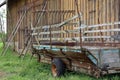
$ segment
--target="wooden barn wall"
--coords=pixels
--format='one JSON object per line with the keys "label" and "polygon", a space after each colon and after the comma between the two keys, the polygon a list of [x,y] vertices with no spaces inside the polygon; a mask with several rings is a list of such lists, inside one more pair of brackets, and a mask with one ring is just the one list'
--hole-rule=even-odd
{"label": "wooden barn wall", "polygon": [[[56,24],[61,22],[77,14],[76,8],[74,0],[48,0],[47,6],[45,9],[44,15],[41,16],[40,22],[36,25],[37,18],[38,18],[41,13],[42,15],[42,9],[43,5],[41,4],[45,1],[43,0],[14,0],[8,2],[8,28],[7,30],[9,35],[11,33],[21,14],[19,11],[20,11],[20,9],[27,7],[31,7],[32,4],[32,8],[28,11],[24,20],[22,23],[20,28],[14,40],[19,42],[19,48],[23,48],[25,40],[27,40],[25,34],[25,27],[28,31],[31,28],[31,24],[34,28],[34,25],[38,26],[42,26]],[[79,10],[82,14],[82,19],[81,17],[82,23],[82,24],[87,25],[103,24],[104,23],[115,22],[119,21],[119,3],[120,1],[118,0],[78,0],[79,8]],[[79,34],[69,33],[59,33],[61,34],[56,34],[52,35],[53,37],[58,38],[60,38],[58,37],[65,39],[63,38],[75,37],[79,37]],[[71,25],[66,25],[60,29],[53,28],[55,29],[52,30],[72,30],[79,25],[75,24],[69,24]],[[118,25],[114,25],[116,26],[103,26],[100,28],[95,28],[95,30],[99,29],[104,30],[106,30],[110,28],[118,28]],[[103,35],[113,35],[117,34],[117,32],[104,32]],[[101,34],[97,32],[95,33],[90,33],[85,36],[97,36]],[[76,22],[79,20],[75,20],[72,22]],[[96,39],[96,41],[99,41],[99,39]],[[85,41],[89,41],[89,39],[88,39]],[[30,31],[26,32],[28,33]],[[88,30],[87,28],[86,30]],[[38,31],[40,31],[39,29]]]}
{"label": "wooden barn wall", "polygon": [[[37,2],[37,4],[40,2],[42,1],[39,0],[40,1],[38,2],[38,0],[14,0],[10,1],[11,0],[8,1],[7,14],[7,33],[8,31],[7,35],[8,33],[7,37],[9,38],[9,37],[16,25],[20,18],[20,16],[22,16],[23,11],[21,10],[25,10],[23,9],[27,8],[27,6],[25,5],[31,6],[27,4],[31,4],[30,3],[32,4],[33,1],[34,3]],[[34,11],[30,10],[28,11],[27,11],[26,15],[21,24],[20,23],[20,27],[19,30],[18,30],[16,35],[14,39],[14,47],[18,47],[19,49],[23,48],[25,44],[24,43],[26,39],[27,34],[26,36],[25,33],[25,28],[30,29],[31,25],[30,27],[32,21],[35,21],[30,19],[34,18],[33,12]],[[15,45],[15,42],[18,42],[18,46]],[[33,17],[31,16],[33,15]]]}
{"label": "wooden barn wall", "polygon": [[[82,19],[82,24],[85,25],[89,26],[90,25],[102,24],[107,23],[116,22],[120,20],[118,20],[119,10],[119,0],[78,0],[79,8],[79,9],[82,14],[81,21]],[[72,9],[76,11],[76,7],[74,1],[75,0],[61,0],[61,4],[62,2],[61,7],[65,10],[70,10]],[[90,33],[85,36],[99,36],[103,35],[104,36],[108,36],[117,34],[117,32],[103,32],[101,35],[100,32],[95,32],[97,33]],[[118,25],[114,25],[110,26],[103,26],[98,28],[98,27],[93,30],[98,30],[102,29],[100,30],[114,29],[118,27]],[[79,37],[79,34],[63,33],[64,34],[60,37],[68,38],[69,37]],[[100,38],[96,38],[95,40],[91,39],[87,39],[86,41],[96,41],[100,42]],[[70,30],[70,25],[69,26],[65,26],[64,25],[63,30]],[[66,19],[70,17],[70,16],[66,16],[65,14],[64,19]],[[73,28],[79,25],[71,25],[72,27]],[[72,16],[78,13],[73,13],[71,16]],[[72,4],[70,5],[67,4]],[[110,41],[109,39],[108,41]]]}
{"label": "wooden barn wall", "polygon": [[[16,25],[18,16],[17,16],[17,7],[16,6],[17,6],[17,3],[16,0],[13,0],[13,2],[15,2],[16,4],[15,4],[11,2],[10,1],[8,2],[8,8],[7,8],[7,38],[9,38],[10,34],[11,34],[14,28],[14,26]],[[16,47],[15,47],[16,44],[15,44],[17,40],[17,37],[18,37],[16,34],[15,38],[13,39],[14,43],[13,43],[13,46],[15,50]],[[18,33],[17,33],[18,34]]]}
{"label": "wooden barn wall", "polygon": [[[81,17],[82,25],[87,25],[85,26],[100,24],[115,22],[119,21],[119,17],[118,19],[119,13],[119,0],[77,0],[78,2],[79,7],[79,11],[80,11],[82,15]],[[41,20],[43,24],[41,24],[42,26],[52,24],[58,23],[63,21],[77,14],[76,8],[74,0],[48,0],[48,5],[47,3],[48,8],[45,10],[51,10],[56,11],[58,10],[63,11],[65,12],[60,12],[57,16],[56,14],[58,13],[50,13],[48,12],[44,14],[48,14],[46,18],[45,19],[41,19]],[[53,38],[57,38],[57,37],[62,39],[63,40],[65,39],[63,38],[79,37],[79,32],[78,34],[68,33],[61,33],[60,36],[55,36],[55,35],[54,33]],[[102,35],[100,32],[96,32],[94,33],[90,33],[85,36],[108,36],[117,34],[117,32],[102,32]],[[97,27],[93,30],[101,30],[114,29],[118,27],[118,25],[113,25],[111,26],[107,26]],[[61,30],[71,30],[78,26],[76,23],[76,25],[70,24],[72,25],[66,25],[61,28]],[[86,41],[98,41],[99,43],[100,39],[100,38],[93,39],[95,40],[88,38],[90,39],[86,39]],[[70,12],[66,12],[69,10],[73,11],[72,13]],[[79,21],[77,20],[75,21],[73,22],[75,22]],[[48,23],[43,23],[43,22],[47,22]],[[49,35],[48,33],[48,37],[49,39]],[[90,29],[85,29],[88,30]]]}
{"label": "wooden barn wall", "polygon": [[[82,24],[89,25],[87,26],[92,25],[101,24],[114,22],[118,22],[120,20],[118,19],[119,13],[119,5],[118,7],[119,3],[119,0],[77,0],[79,1],[78,5],[79,3],[79,7],[81,14],[82,12]],[[103,26],[99,28],[95,28],[95,30],[100,30],[100,29],[102,30],[113,29],[118,27],[118,25],[113,25],[111,26]],[[115,35],[116,32],[104,32],[101,34],[107,36],[111,35]],[[100,34],[100,32],[95,32],[97,33],[92,33],[85,35],[88,36],[99,36]],[[100,40],[96,38],[96,41],[100,41]],[[88,39],[87,41],[89,41]]]}

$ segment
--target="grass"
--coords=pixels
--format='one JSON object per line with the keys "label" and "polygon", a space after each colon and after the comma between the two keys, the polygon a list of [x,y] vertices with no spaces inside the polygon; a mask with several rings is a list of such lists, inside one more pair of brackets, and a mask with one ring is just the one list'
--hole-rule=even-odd
{"label": "grass", "polygon": [[[38,63],[36,59],[37,58],[32,58],[34,59],[30,60],[30,55],[27,55],[24,60],[20,59],[17,54],[9,49],[8,50],[5,56],[0,56],[0,80],[98,80],[94,78],[80,73],[72,72],[67,72],[64,74],[66,75],[59,78],[56,78],[52,77],[50,70],[50,65],[48,64],[42,63]],[[120,80],[120,76],[118,75],[109,75],[111,76],[107,76],[97,79],[100,80]],[[0,43],[0,52],[2,49],[2,43]]]}

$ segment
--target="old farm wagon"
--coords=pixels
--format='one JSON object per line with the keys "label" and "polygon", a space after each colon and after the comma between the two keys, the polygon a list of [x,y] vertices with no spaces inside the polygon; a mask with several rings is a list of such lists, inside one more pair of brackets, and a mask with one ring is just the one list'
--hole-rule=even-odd
{"label": "old farm wagon", "polygon": [[100,77],[102,75],[114,73],[120,73],[120,28],[119,24],[120,24],[119,20],[120,12],[120,1],[118,0],[7,0],[7,22],[8,42],[5,49],[2,53],[4,55],[6,50],[8,46],[12,44],[14,49],[20,53],[20,55],[25,54],[30,47],[31,45],[32,51],[32,55],[37,54],[40,62],[52,63],[51,69],[53,76],[59,76],[63,74],[64,74],[65,69],[68,69],[74,71],[79,71],[96,77]]}

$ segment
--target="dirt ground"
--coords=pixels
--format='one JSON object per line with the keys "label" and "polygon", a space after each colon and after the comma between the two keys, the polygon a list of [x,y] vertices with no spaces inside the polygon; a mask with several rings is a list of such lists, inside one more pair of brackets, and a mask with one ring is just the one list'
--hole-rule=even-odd
{"label": "dirt ground", "polygon": [[6,75],[6,73],[1,71],[0,72],[0,80],[2,80],[2,77],[3,79]]}

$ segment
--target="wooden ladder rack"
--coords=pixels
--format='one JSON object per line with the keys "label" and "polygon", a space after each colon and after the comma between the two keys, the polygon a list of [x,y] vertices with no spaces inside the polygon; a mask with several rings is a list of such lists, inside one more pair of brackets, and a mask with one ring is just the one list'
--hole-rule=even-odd
{"label": "wooden ladder rack", "polygon": [[[23,58],[24,58],[28,50],[28,48],[29,48],[32,41],[32,37],[31,33],[28,39],[28,42],[26,46],[26,48],[25,46],[20,55],[20,58],[23,54]],[[45,13],[43,11],[40,15],[39,13],[39,17],[38,17],[36,22],[35,25],[31,26],[32,28],[35,27],[36,27],[40,20],[42,15]],[[43,5],[42,11],[43,10],[45,10],[47,4],[47,0],[44,0]],[[39,44],[39,42],[36,36],[34,36],[36,41],[37,41],[37,44]],[[33,28],[32,33],[35,33],[35,30]]]}
{"label": "wooden ladder rack", "polygon": [[25,10],[20,17],[15,27],[9,37],[7,43],[1,53],[1,55],[5,55],[6,52],[9,47],[11,42],[15,36],[22,22],[25,17],[26,13],[26,10]]}

